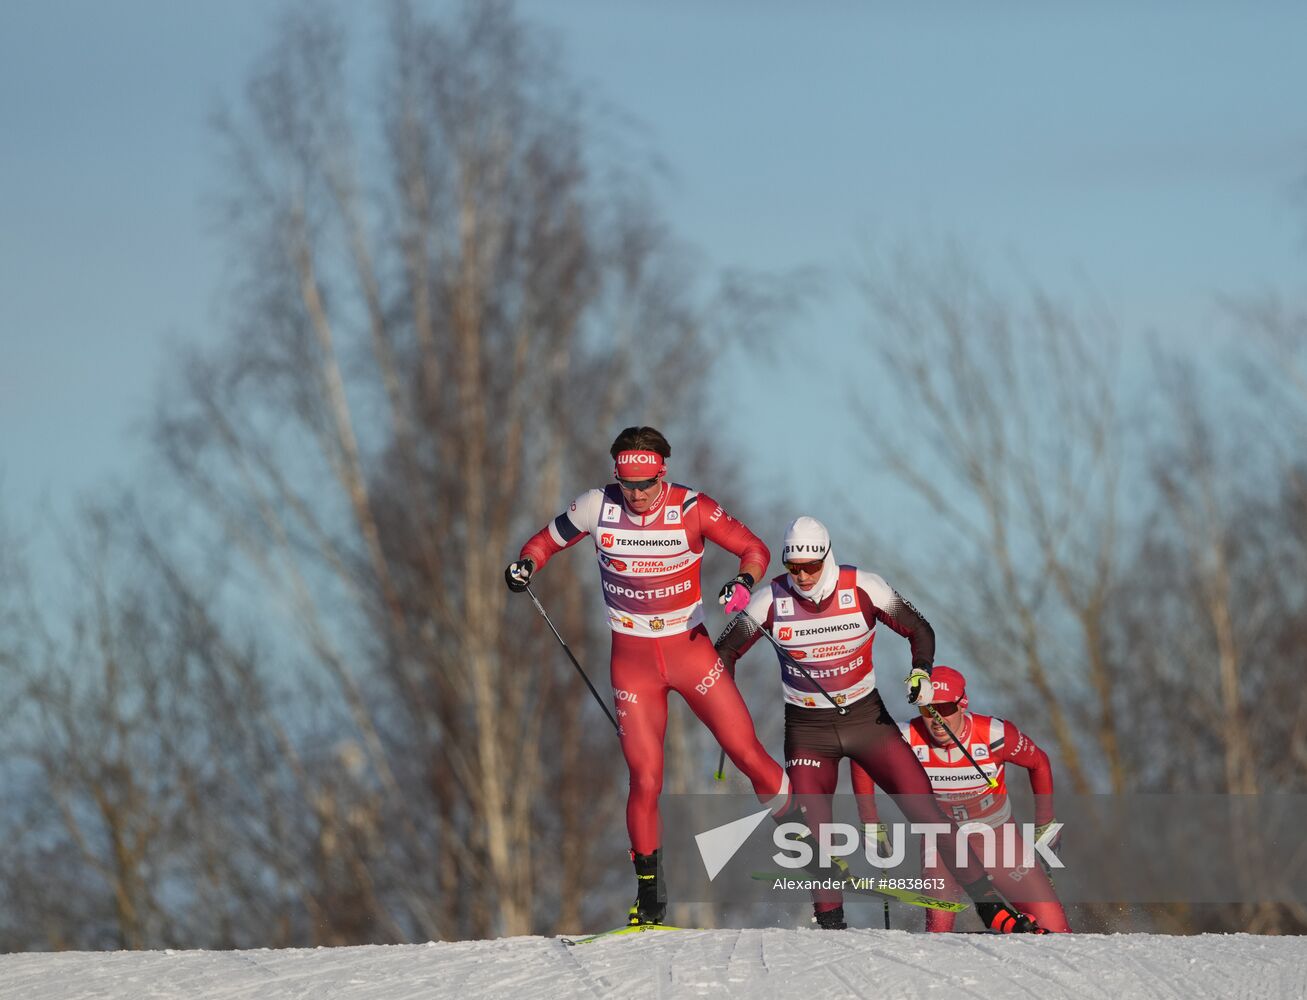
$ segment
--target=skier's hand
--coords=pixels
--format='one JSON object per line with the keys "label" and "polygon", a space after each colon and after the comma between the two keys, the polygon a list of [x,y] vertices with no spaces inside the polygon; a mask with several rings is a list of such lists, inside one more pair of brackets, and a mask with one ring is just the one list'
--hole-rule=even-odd
{"label": "skier's hand", "polygon": [[888,824],[882,823],[864,823],[864,836],[868,842],[874,841],[876,853],[880,858],[888,858],[892,856],[892,848],[889,840],[888,829]]}
{"label": "skier's hand", "polygon": [[535,567],[533,561],[529,558],[511,562],[505,569],[505,578],[508,588],[516,594],[526,590]]}
{"label": "skier's hand", "polygon": [[1043,838],[1046,832],[1055,827],[1056,829],[1052,836],[1045,842],[1045,846],[1052,851],[1056,852],[1060,844],[1062,831],[1061,826],[1054,818],[1047,823],[1037,825],[1035,829],[1035,838],[1037,841]]}
{"label": "skier's hand", "polygon": [[724,610],[727,615],[733,615],[742,610],[747,606],[751,596],[751,590],[755,580],[749,573],[740,573],[721,588],[718,600],[724,606]]}
{"label": "skier's hand", "polygon": [[[1051,837],[1045,842],[1045,846],[1057,854],[1060,847],[1061,835],[1061,825],[1054,819],[1047,823],[1038,825],[1035,829],[1036,841],[1040,840],[1050,828],[1057,827]],[[1040,864],[1043,868],[1050,885],[1054,885],[1054,873],[1049,863],[1041,853],[1038,857]]]}
{"label": "skier's hand", "polygon": [[909,675],[905,680],[908,689],[907,696],[909,703],[919,706],[924,706],[930,704],[933,698],[933,687],[931,683],[929,669],[918,666],[913,668]]}

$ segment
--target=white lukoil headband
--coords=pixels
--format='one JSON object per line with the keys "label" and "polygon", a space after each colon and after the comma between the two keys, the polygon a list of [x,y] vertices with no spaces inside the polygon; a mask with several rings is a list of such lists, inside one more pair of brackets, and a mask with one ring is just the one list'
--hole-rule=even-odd
{"label": "white lukoil headband", "polygon": [[795,586],[792,578],[788,581],[793,592],[804,599],[819,603],[824,600],[835,590],[838,580],[838,564],[834,556],[828,530],[819,520],[808,516],[800,516],[788,527],[784,540],[782,554],[782,562],[809,562],[820,558],[824,561],[822,571],[812,589],[804,591]]}

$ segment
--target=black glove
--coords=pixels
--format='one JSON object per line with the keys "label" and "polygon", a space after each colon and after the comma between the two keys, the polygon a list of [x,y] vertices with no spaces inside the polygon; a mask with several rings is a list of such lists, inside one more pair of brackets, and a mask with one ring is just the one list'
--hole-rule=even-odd
{"label": "black glove", "polygon": [[531,576],[535,567],[531,559],[527,558],[510,563],[505,570],[505,578],[508,588],[515,593],[519,593],[525,591],[530,581]]}

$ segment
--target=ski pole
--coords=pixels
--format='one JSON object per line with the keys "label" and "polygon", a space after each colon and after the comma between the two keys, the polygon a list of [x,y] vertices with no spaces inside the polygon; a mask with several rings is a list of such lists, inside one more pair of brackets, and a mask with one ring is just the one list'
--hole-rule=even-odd
{"label": "ski pole", "polygon": [[[726,781],[725,768],[726,754],[724,747],[720,749],[718,765],[713,774],[714,779],[719,782]],[[714,643],[715,648],[730,630],[730,623]],[[734,669],[732,666],[730,673],[733,681],[734,677]]]}
{"label": "ski pole", "polygon": [[615,730],[620,734],[620,728],[616,720],[566,643],[552,622],[545,610],[528,585],[525,589],[539,613],[544,619],[571,661],[584,680],[590,691],[612,724]]}
{"label": "ski pole", "polygon": [[837,711],[841,715],[847,714],[847,708],[837,702],[812,676],[780,643],[769,631],[761,626],[748,615],[747,611],[742,611],[738,613],[757,629],[770,641],[784,661],[799,671],[809,682],[815,686]]}
{"label": "ski pole", "polygon": [[929,704],[924,706],[935,721],[941,725],[947,734],[959,748],[967,760],[987,783],[988,787],[994,788],[998,787],[996,779],[985,773],[965,746],[957,737],[934,706]]}

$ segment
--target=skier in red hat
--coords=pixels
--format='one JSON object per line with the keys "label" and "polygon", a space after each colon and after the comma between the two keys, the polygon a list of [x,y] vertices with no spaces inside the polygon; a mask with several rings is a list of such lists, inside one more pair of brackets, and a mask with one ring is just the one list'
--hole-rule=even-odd
{"label": "skier in red hat", "polygon": [[723,665],[704,626],[700,584],[701,560],[708,540],[739,557],[739,573],[723,585],[717,598],[729,615],[744,607],[756,580],[765,574],[771,555],[764,542],[705,493],[665,480],[671,448],[663,434],[651,427],[627,427],[611,444],[615,483],[580,494],[569,507],[528,540],[504,572],[509,589],[520,593],[555,554],[589,537],[592,541],[612,634],[611,675],[621,746],[630,774],[626,817],[637,881],[637,898],[630,910],[629,924],[661,924],[667,905],[662,879],[658,800],[662,785],[668,692],[677,691],[741,771],[749,777],[760,800],[780,814],[789,803],[789,782],[783,768],[768,754],[757,737],[747,705]]}
{"label": "skier in red hat", "polygon": [[[1048,755],[1014,725],[999,718],[969,712],[964,675],[951,667],[936,665],[931,674],[933,694],[930,706],[909,722],[898,725],[904,740],[923,766],[936,797],[950,818],[960,824],[980,823],[995,830],[993,871],[1007,884],[1017,884],[1011,902],[1049,932],[1069,932],[1066,914],[1042,865],[1025,865],[1026,844],[1014,820],[1007,791],[1005,765],[1010,763],[1027,769],[1035,801],[1035,839],[1052,830],[1046,842],[1055,848],[1059,829],[1054,818],[1053,777]],[[874,797],[875,781],[857,761],[851,763],[853,789],[868,838],[880,840],[886,832],[879,822]],[[922,866],[924,876],[945,880],[945,889],[933,895],[952,900],[961,899],[961,889],[949,869],[938,860]],[[950,911],[927,910],[927,931],[951,932],[957,915]],[[1017,863],[1005,866],[1007,858]]]}

